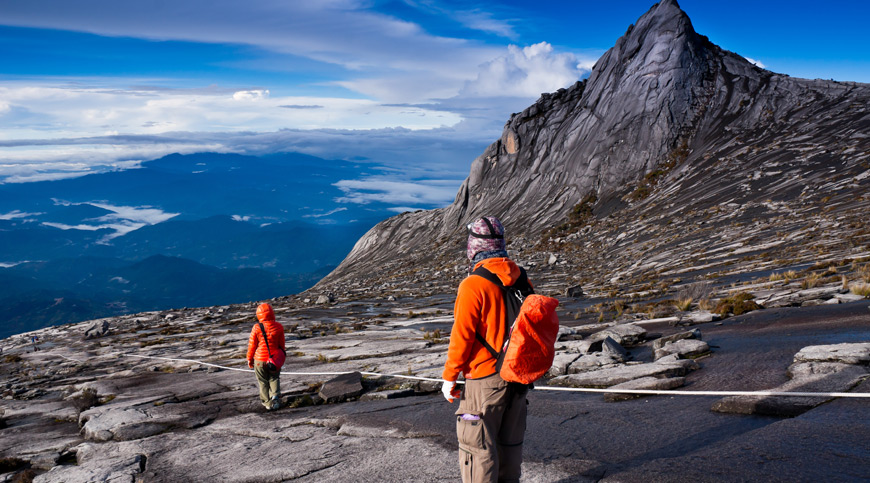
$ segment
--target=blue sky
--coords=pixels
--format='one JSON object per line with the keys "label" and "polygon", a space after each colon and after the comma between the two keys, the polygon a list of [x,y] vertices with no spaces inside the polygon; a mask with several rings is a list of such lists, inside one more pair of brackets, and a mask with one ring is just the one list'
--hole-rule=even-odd
{"label": "blue sky", "polygon": [[[0,182],[21,182],[68,177],[110,169],[124,169],[169,153],[208,151],[260,154],[281,151],[298,151],[327,158],[364,159],[387,168],[381,177],[345,183],[349,200],[365,203],[367,194],[383,196],[400,183],[405,187],[421,180],[443,187],[436,204],[449,202],[473,159],[498,136],[509,115],[528,106],[542,93],[562,88],[587,75],[593,64],[654,2],[638,0],[541,2],[515,1],[456,2],[436,0],[334,0],[301,2],[282,0],[194,0],[125,2],[114,0],[0,0]],[[681,0],[697,31],[722,47],[747,57],[774,71],[800,77],[870,82],[870,45],[866,31],[870,2],[734,1]]]}

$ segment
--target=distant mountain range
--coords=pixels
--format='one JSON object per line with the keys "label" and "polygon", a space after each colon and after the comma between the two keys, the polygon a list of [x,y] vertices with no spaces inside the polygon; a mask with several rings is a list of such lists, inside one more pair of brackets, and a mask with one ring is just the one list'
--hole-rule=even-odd
{"label": "distant mountain range", "polygon": [[343,194],[333,183],[378,173],[371,164],[326,160],[301,154],[287,153],[259,157],[230,154],[205,153],[190,155],[172,155],[144,163],[137,169],[90,175],[66,180],[0,185],[0,337],[52,324],[78,321],[135,311],[244,302],[291,294],[308,288],[337,264],[362,234],[391,213],[389,205],[374,202],[364,205],[335,202]]}

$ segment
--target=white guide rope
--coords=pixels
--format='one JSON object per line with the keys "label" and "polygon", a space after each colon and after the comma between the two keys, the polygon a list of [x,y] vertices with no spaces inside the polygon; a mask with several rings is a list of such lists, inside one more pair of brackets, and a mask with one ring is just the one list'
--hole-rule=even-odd
{"label": "white guide rope", "polygon": [[[835,397],[852,398],[870,398],[870,393],[818,392],[749,391],[698,391],[660,390],[596,388],[579,388],[548,386],[536,386],[533,390],[618,394],[702,396],[772,396],[813,397],[824,397],[831,398]],[[389,377],[442,383],[441,379],[430,378],[397,374],[386,374],[371,372],[355,371],[333,372],[288,372],[282,371],[281,375],[312,376],[335,376],[358,372],[363,375],[377,377]],[[184,359],[132,354],[122,354],[131,357],[165,360],[169,361],[193,363],[229,370],[244,372],[255,372],[251,369],[242,369],[223,366],[190,359]],[[458,384],[464,384],[464,381],[457,381]]]}

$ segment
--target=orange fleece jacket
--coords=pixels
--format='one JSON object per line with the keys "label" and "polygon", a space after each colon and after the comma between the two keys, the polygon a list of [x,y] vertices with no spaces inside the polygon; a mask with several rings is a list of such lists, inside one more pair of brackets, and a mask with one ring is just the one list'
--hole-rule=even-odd
{"label": "orange fleece jacket", "polygon": [[[495,350],[500,350],[504,342],[506,334],[505,321],[505,308],[501,288],[480,276],[468,276],[459,287],[454,309],[454,319],[446,361],[442,376],[444,380],[453,381],[457,380],[459,373],[463,373],[466,379],[475,379],[485,377],[495,373],[495,360],[486,348],[476,339],[475,334],[479,333]],[[506,286],[513,284],[520,276],[519,267],[508,258],[490,258],[477,263],[474,268],[482,266],[499,277]]]}

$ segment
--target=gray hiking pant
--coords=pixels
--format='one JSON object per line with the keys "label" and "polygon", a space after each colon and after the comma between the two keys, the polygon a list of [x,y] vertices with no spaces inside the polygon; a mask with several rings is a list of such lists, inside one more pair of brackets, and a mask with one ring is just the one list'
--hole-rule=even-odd
{"label": "gray hiking pant", "polygon": [[276,397],[280,398],[280,383],[278,375],[271,376],[268,374],[265,366],[267,362],[255,361],[254,368],[259,387],[260,400],[267,409],[271,409],[271,401],[272,397]]}
{"label": "gray hiking pant", "polygon": [[[459,462],[463,483],[495,482],[518,482],[521,474],[522,446],[526,427],[527,403],[526,397],[528,390],[525,386],[507,383],[497,373],[484,378],[466,380],[456,415],[459,447]],[[470,420],[462,418],[463,414],[479,416],[480,420]]]}

